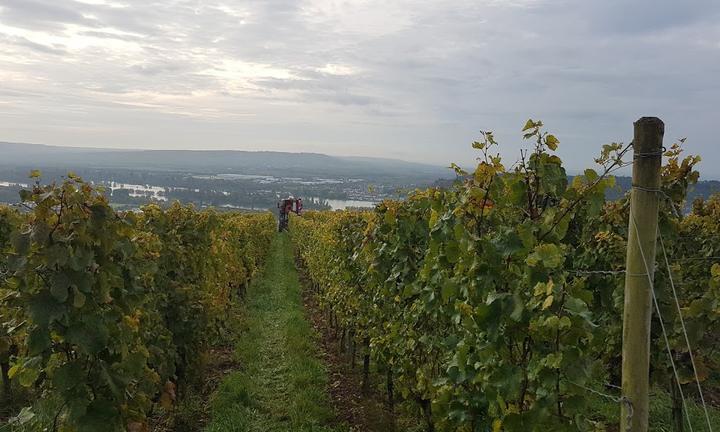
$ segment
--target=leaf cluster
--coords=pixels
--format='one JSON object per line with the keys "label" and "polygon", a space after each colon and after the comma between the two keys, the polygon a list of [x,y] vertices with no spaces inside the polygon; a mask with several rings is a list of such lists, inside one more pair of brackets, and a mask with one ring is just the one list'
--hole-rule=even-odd
{"label": "leaf cluster", "polygon": [[218,214],[175,203],[165,210],[151,204],[138,212],[118,213],[110,206],[101,190],[71,174],[64,183],[43,185],[38,181],[32,189],[20,192],[26,212],[21,214],[0,208],[0,264],[6,269],[0,282],[5,296],[0,308],[11,312],[3,315],[3,350],[11,365],[7,377],[32,391],[35,403],[14,420],[31,427],[81,431],[144,429],[148,413],[156,406],[171,408],[178,390],[192,373],[199,356],[226,320],[230,305],[264,259],[265,246],[275,230],[272,215]]}
{"label": "leaf cluster", "polygon": [[[561,140],[543,130],[543,122],[528,120],[523,129],[523,137],[535,144],[512,169],[506,169],[493,148],[498,145],[491,132],[484,132],[481,140],[472,145],[481,152],[473,175],[452,166],[465,180],[450,190],[434,189],[418,191],[402,202],[384,201],[371,212],[315,212],[293,220],[290,230],[302,262],[319,293],[319,299],[358,340],[369,339],[372,356],[389,371],[403,397],[431,403],[433,420],[440,429],[461,431],[594,430],[603,427],[588,410],[585,386],[618,379],[611,371],[618,361],[621,337],[622,273],[627,235],[628,198],[606,201],[606,191],[616,185],[611,173],[623,165],[629,146],[614,144],[604,146],[597,160],[599,170],[589,169],[569,182],[560,158],[554,153]],[[671,147],[663,173],[662,229],[667,238],[670,254],[679,259],[697,256],[700,243],[702,256],[720,256],[718,199],[696,204],[692,216],[679,216],[689,186],[697,179],[695,156],[680,160],[680,145]],[[673,267],[677,278],[694,282],[680,294],[695,346],[702,345],[698,355],[703,365],[716,365],[707,360],[720,346],[714,332],[707,331],[718,319],[718,284],[720,269],[700,260],[694,268]],[[678,317],[669,313],[670,298],[663,296],[662,301],[674,334],[675,354],[687,367],[687,351],[681,349]],[[653,357],[653,375],[660,378],[669,361],[659,355]],[[654,352],[663,353],[656,320],[653,326]],[[668,279],[658,274],[659,287]],[[610,273],[591,274],[592,270],[606,270]]]}

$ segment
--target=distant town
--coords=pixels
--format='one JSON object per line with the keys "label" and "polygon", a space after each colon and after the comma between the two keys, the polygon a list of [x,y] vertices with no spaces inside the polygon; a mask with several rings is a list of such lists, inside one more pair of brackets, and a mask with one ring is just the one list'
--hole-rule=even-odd
{"label": "distant town", "polygon": [[[386,198],[401,198],[410,190],[429,186],[441,179],[447,180],[453,176],[448,169],[383,159],[339,158],[325,155],[260,152],[126,152],[96,149],[82,150],[74,149],[58,157],[58,147],[0,143],[0,150],[10,157],[0,162],[0,202],[11,204],[18,202],[20,189],[31,187],[30,171],[36,169],[42,171],[40,181],[44,183],[58,181],[71,172],[104,188],[112,205],[119,209],[132,209],[151,202],[162,204],[177,201],[194,204],[200,208],[213,207],[221,209],[253,211],[275,209],[278,199],[290,196],[302,197],[305,209],[338,209],[371,207]],[[131,162],[123,161],[126,156]]]}
{"label": "distant town", "polygon": [[[40,169],[42,183],[61,181],[70,171],[104,188],[111,204],[118,209],[134,209],[152,202],[162,205],[176,201],[191,203],[200,208],[214,207],[222,210],[251,211],[275,210],[279,199],[293,196],[303,198],[304,209],[333,210],[349,208],[368,208],[385,199],[401,199],[414,189],[432,186],[448,187],[456,180],[454,172],[446,168],[386,159],[336,157],[320,154],[302,153],[222,151],[122,151],[102,149],[83,149],[0,142],[0,152],[4,157],[0,162],[0,203],[13,204],[19,202],[19,190],[31,186],[30,171]],[[704,180],[690,188],[686,211],[696,197],[707,197],[720,191],[720,181]],[[609,191],[608,198],[613,199],[628,190],[631,184],[630,177],[617,177],[617,187]]]}

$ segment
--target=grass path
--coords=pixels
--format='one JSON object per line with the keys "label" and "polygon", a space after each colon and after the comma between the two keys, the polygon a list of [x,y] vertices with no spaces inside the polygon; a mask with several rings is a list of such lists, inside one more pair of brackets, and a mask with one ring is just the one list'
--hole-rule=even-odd
{"label": "grass path", "polygon": [[211,432],[303,432],[332,432],[346,429],[330,425],[334,418],[330,402],[326,390],[327,379],[325,369],[316,356],[316,338],[311,326],[305,318],[300,291],[300,284],[294,264],[289,237],[281,234],[273,241],[264,273],[248,290],[247,308],[244,314],[245,324],[240,334],[236,349],[242,369],[226,376],[212,399],[212,420],[206,431]]}

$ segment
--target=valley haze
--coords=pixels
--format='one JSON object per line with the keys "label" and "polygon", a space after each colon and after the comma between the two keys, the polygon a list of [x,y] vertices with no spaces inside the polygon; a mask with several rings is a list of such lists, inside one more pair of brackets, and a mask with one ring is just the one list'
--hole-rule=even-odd
{"label": "valley haze", "polygon": [[206,150],[137,150],[66,147],[35,144],[0,142],[0,202],[16,202],[19,189],[27,187],[29,170],[41,169],[43,182],[58,180],[72,171],[86,179],[107,186],[111,200],[115,205],[135,207],[151,200],[191,202],[203,207],[207,206],[259,210],[273,208],[277,199],[289,195],[305,197],[307,208],[324,209],[351,206],[370,206],[384,198],[399,198],[407,190],[429,186],[438,180],[454,178],[454,173],[446,167],[389,159],[345,156],[332,156],[316,153],[297,153],[266,151]]}

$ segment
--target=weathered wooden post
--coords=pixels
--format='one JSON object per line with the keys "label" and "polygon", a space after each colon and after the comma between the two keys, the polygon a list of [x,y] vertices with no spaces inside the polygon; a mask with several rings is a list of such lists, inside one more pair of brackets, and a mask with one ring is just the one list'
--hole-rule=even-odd
{"label": "weathered wooden post", "polygon": [[622,394],[629,403],[623,403],[621,410],[621,431],[648,432],[650,330],[652,311],[652,282],[654,275],[659,200],[660,174],[663,147],[664,123],[656,117],[643,117],[634,123],[634,135],[633,142],[634,154],[628,238],[624,300],[622,360]]}

